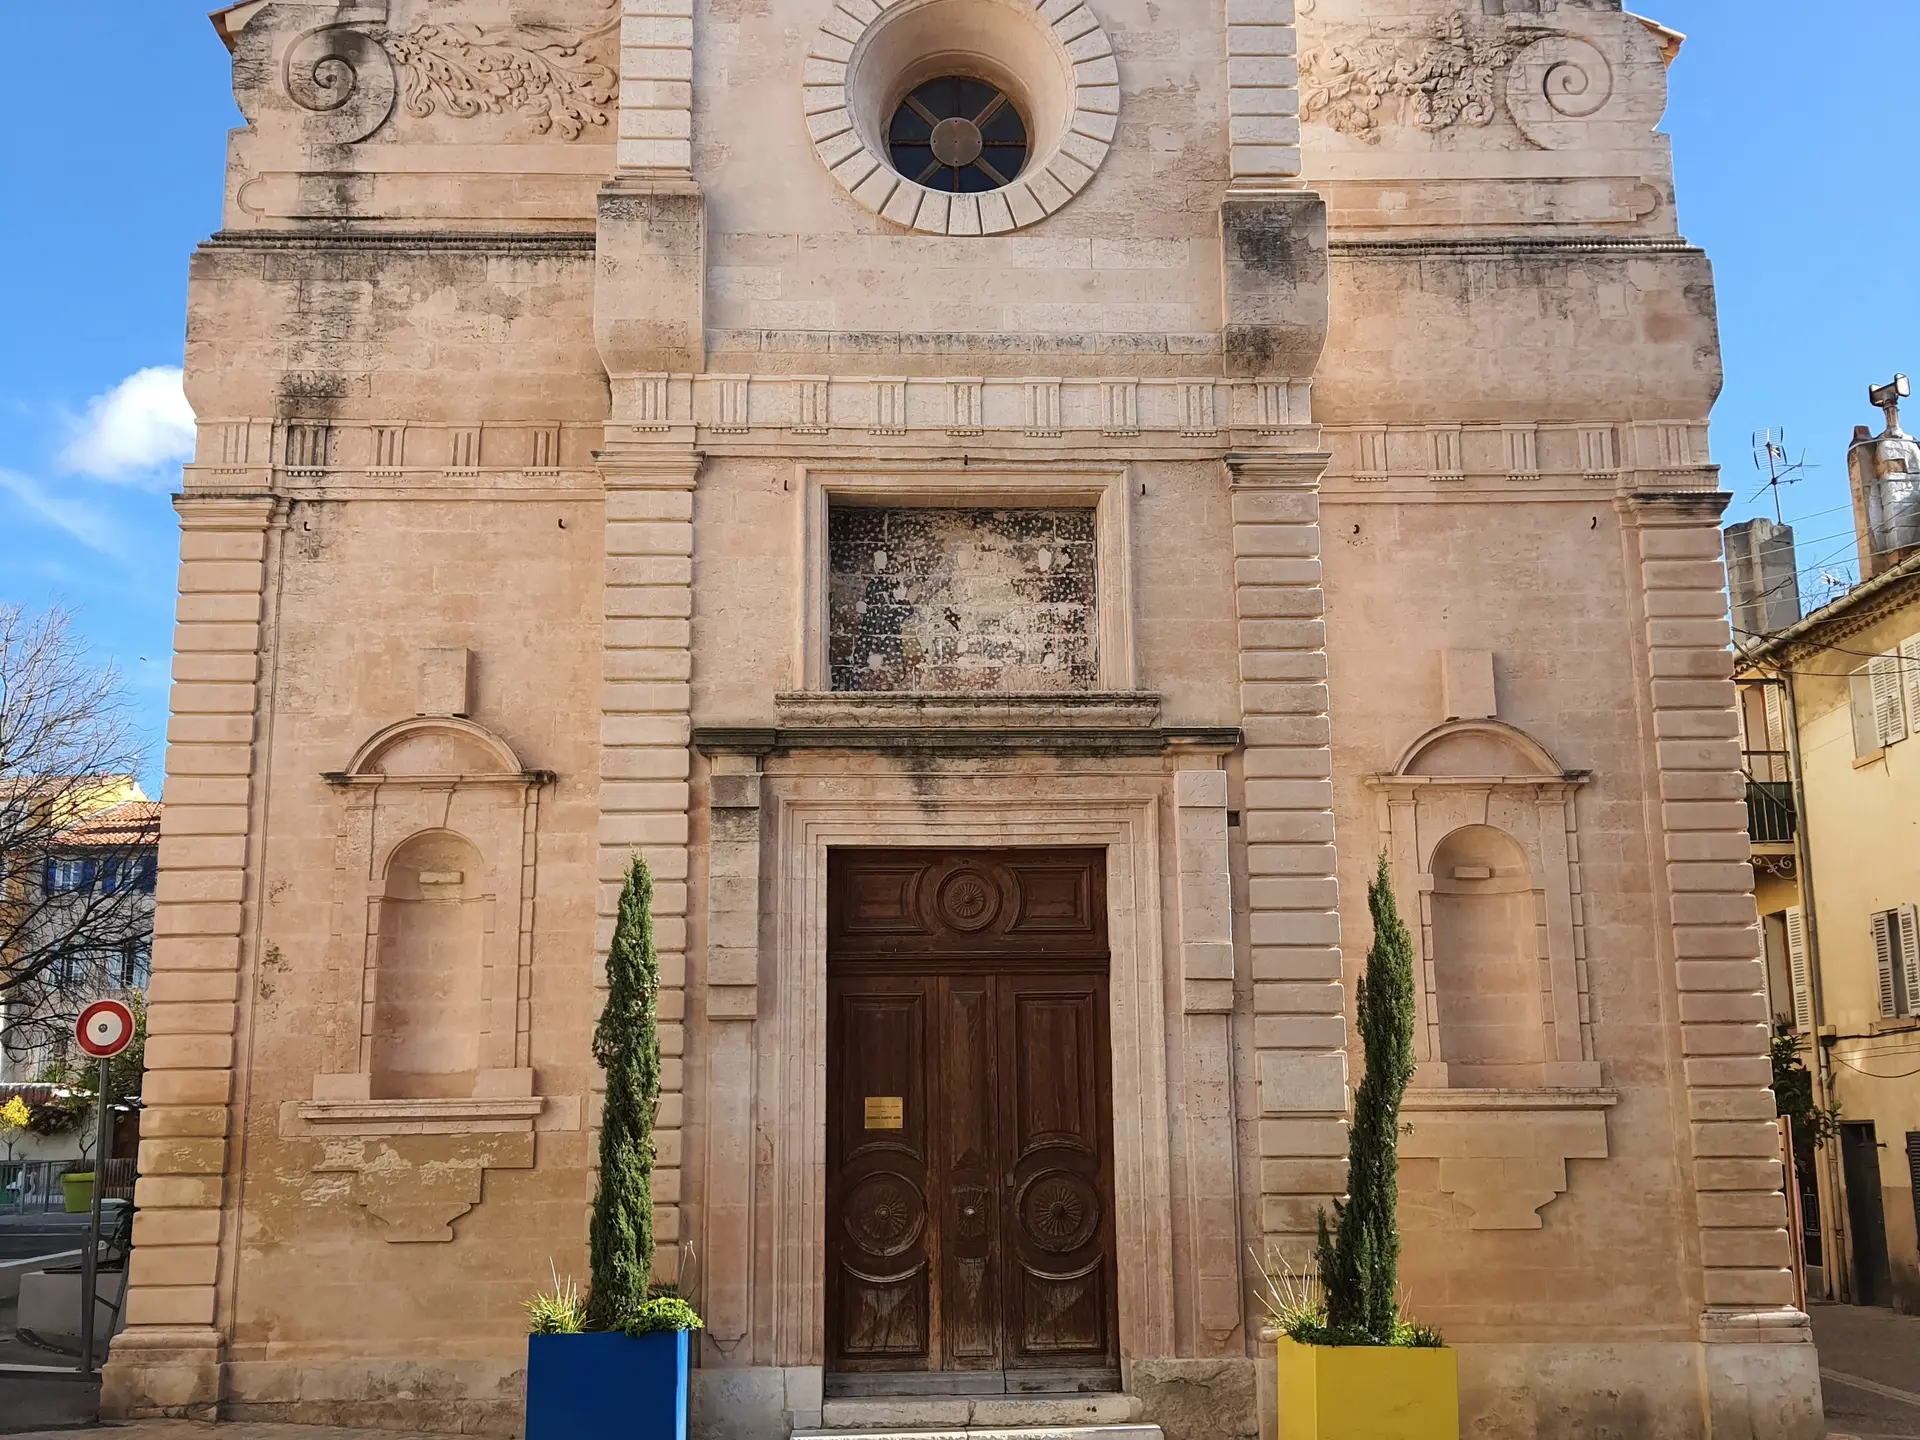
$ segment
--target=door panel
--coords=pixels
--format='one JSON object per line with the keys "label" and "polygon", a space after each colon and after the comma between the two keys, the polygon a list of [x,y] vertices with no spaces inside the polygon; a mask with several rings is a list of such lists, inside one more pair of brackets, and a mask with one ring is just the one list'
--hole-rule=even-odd
{"label": "door panel", "polygon": [[998,1148],[998,1117],[995,1104],[998,1048],[993,978],[960,976],[939,980],[942,1019],[940,1064],[942,1193],[948,1208],[947,1242],[943,1262],[946,1369],[1000,1369],[1000,1339],[997,1254],[999,1247],[995,1176]]}
{"label": "door panel", "polygon": [[1870,1306],[1890,1306],[1892,1293],[1877,1138],[1874,1122],[1843,1121],[1840,1128],[1841,1148],[1853,1265],[1854,1304]]}
{"label": "door panel", "polygon": [[829,1169],[827,1307],[836,1322],[828,1327],[838,1362],[846,1368],[925,1369],[933,1353],[933,1258],[939,1215],[928,1205],[934,1176],[926,1089],[930,1056],[927,1042],[929,986],[925,979],[876,977],[829,984]]}
{"label": "door panel", "polygon": [[1106,1041],[1106,979],[1105,975],[1000,978],[1002,1026],[1014,1039],[1005,1058],[1015,1082],[1003,1089],[1008,1147],[1006,1184],[1013,1198],[1005,1225],[1008,1263],[1019,1279],[1009,1289],[1006,1323],[1008,1369],[1118,1363],[1111,1278],[1114,1269]]}
{"label": "door panel", "polygon": [[834,851],[829,859],[827,1287],[828,1370],[909,1385],[908,1374],[950,1375],[955,1389],[1067,1389],[1115,1384],[1118,1360],[1111,1152],[1111,1090],[1103,856],[1097,850],[997,852]]}

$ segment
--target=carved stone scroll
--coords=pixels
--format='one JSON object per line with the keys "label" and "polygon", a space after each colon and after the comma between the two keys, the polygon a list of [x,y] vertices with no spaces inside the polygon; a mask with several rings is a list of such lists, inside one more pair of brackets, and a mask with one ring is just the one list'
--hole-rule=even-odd
{"label": "carved stone scroll", "polygon": [[400,97],[408,114],[421,119],[441,111],[459,118],[516,112],[532,134],[575,140],[594,130],[609,131],[619,92],[618,72],[599,53],[620,24],[617,4],[600,24],[582,33],[425,23],[398,32],[372,22],[362,28],[339,20],[296,37],[282,58],[282,85],[293,103],[316,117],[307,126],[317,140],[345,145],[365,140],[385,123]]}

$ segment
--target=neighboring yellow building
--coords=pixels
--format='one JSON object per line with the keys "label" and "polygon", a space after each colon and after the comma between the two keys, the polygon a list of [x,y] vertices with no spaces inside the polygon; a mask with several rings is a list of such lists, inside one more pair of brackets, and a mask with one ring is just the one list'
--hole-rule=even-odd
{"label": "neighboring yellow building", "polygon": [[1899,429],[1894,386],[1874,392],[1889,414],[1888,430],[1876,438],[1859,429],[1850,455],[1863,583],[1797,623],[1745,643],[1741,671],[1756,888],[1767,943],[1772,1009],[1819,1038],[1807,1061],[1816,1071],[1816,1101],[1840,1107],[1840,1142],[1826,1147],[1817,1164],[1821,1233],[1807,1249],[1817,1290],[1821,1279],[1834,1298],[1920,1313],[1920,923],[1920,501],[1920,446]]}

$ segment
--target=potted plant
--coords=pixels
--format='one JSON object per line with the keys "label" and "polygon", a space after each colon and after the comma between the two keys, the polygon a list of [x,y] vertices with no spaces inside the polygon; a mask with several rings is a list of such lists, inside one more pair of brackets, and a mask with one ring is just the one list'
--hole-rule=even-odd
{"label": "potted plant", "polygon": [[1368,893],[1374,935],[1356,1000],[1366,1070],[1356,1091],[1349,1140],[1348,1197],[1336,1203],[1333,1233],[1321,1211],[1315,1265],[1319,1285],[1295,1296],[1269,1286],[1271,1318],[1277,1330],[1279,1440],[1459,1440],[1456,1356],[1434,1331],[1404,1318],[1396,1294],[1399,1241],[1396,1220],[1399,1106],[1413,1071],[1414,999],[1411,939],[1397,912],[1384,853]]}
{"label": "potted plant", "polygon": [[71,1214],[87,1213],[91,1210],[93,1188],[95,1181],[95,1164],[85,1157],[70,1162],[64,1167],[61,1177],[64,1212]]}
{"label": "potted plant", "polygon": [[654,1253],[651,1182],[655,1156],[652,1126],[660,1088],[656,1013],[659,978],[651,924],[652,878],[642,858],[635,856],[626,875],[608,961],[609,993],[593,1039],[593,1053],[606,1075],[599,1148],[599,1181],[590,1224],[590,1286],[583,1304],[570,1279],[528,1302],[529,1326],[525,1440],[599,1440],[615,1434],[634,1440],[686,1440],[690,1332],[702,1324],[685,1298],[651,1281]]}

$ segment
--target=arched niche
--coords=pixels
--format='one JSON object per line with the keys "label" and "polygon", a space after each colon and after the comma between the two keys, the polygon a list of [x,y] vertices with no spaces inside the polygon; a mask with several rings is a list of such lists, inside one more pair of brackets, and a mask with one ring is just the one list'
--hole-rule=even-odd
{"label": "arched niche", "polygon": [[1451,720],[1419,736],[1404,751],[1393,769],[1369,778],[1397,891],[1420,920],[1416,1085],[1425,1088],[1593,1087],[1600,1083],[1585,1002],[1584,925],[1580,902],[1578,822],[1574,798],[1588,775],[1565,769],[1542,743],[1497,719]]}
{"label": "arched niche", "polygon": [[1427,866],[1434,879],[1429,899],[1431,964],[1440,1056],[1454,1084],[1475,1087],[1543,1084],[1547,1042],[1542,1006],[1546,949],[1538,888],[1526,855],[1513,837],[1497,827],[1475,824],[1452,831],[1439,841]]}
{"label": "arched niche", "polygon": [[1405,910],[1418,916],[1416,1074],[1404,1104],[1412,1126],[1400,1144],[1403,1158],[1437,1161],[1437,1187],[1458,1205],[1464,1226],[1492,1230],[1541,1228],[1541,1211],[1569,1186],[1569,1162],[1607,1157],[1606,1111],[1618,1098],[1602,1086],[1588,1011],[1577,792],[1589,776],[1566,769],[1534,737],[1495,719],[1448,721],[1413,740],[1391,771],[1369,777],[1394,884]]}
{"label": "arched niche", "polygon": [[335,920],[329,955],[330,1014],[324,1063],[303,1116],[311,1123],[349,1125],[373,1134],[386,1122],[481,1129],[528,1125],[537,1110],[529,1052],[532,933],[541,790],[554,779],[551,772],[525,768],[507,741],[476,721],[452,716],[418,716],[385,727],[361,743],[345,767],[322,777],[342,796],[335,850]]}
{"label": "arched niche", "polygon": [[372,975],[373,1009],[369,1062],[371,1099],[470,1098],[480,1064],[489,898],[482,892],[485,864],[475,846],[461,835],[439,828],[415,834],[396,847],[385,866],[385,882],[378,906],[376,959]]}

